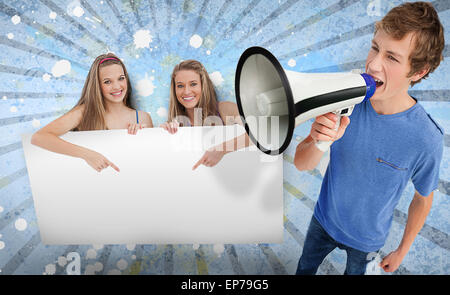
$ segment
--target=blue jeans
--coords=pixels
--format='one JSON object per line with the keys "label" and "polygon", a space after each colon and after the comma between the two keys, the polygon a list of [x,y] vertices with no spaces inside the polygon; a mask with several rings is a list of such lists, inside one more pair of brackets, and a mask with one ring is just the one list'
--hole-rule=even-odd
{"label": "blue jeans", "polygon": [[316,274],[318,268],[326,256],[337,247],[347,252],[347,261],[344,275],[363,275],[365,272],[367,264],[375,257],[374,252],[364,252],[347,246],[336,241],[327,233],[314,216],[313,215],[307,233],[302,254],[299,260],[298,267],[295,275],[312,275]]}

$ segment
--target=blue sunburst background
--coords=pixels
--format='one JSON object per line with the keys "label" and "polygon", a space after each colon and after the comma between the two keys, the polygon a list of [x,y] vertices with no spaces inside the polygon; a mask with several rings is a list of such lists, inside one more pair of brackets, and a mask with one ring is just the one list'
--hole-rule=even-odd
{"label": "blue sunburst background", "polygon": [[[134,91],[133,100],[139,109],[149,112],[156,126],[166,121],[170,76],[173,66],[184,59],[196,59],[202,62],[213,78],[220,100],[235,101],[234,78],[237,61],[246,48],[256,45],[268,48],[286,69],[305,72],[330,72],[363,69],[375,23],[392,8],[405,1],[389,0],[278,0],[229,1],[191,0],[133,0],[74,1],[52,0],[26,1],[13,0],[0,2],[0,180],[0,274],[66,274],[68,252],[80,253],[82,274],[294,274],[302,249],[306,232],[320,188],[322,178],[318,171],[298,172],[292,163],[295,147],[309,132],[310,122],[295,128],[295,138],[284,154],[284,240],[283,244],[231,245],[90,245],[46,246],[41,243],[21,142],[20,134],[34,132],[72,107],[78,101],[89,67],[97,55],[110,51],[122,58],[130,74]],[[425,225],[396,274],[450,274],[450,202],[448,198],[450,193],[450,118],[448,72],[450,74],[449,49],[446,45],[443,62],[436,71],[410,91],[445,130],[445,144],[438,191],[434,197],[434,203]],[[390,234],[381,254],[386,255],[397,247],[401,239],[414,189],[410,182],[396,209]],[[346,253],[337,249],[326,258],[318,274],[340,274],[344,272]],[[445,28],[445,39],[450,41],[450,0],[432,1]]]}

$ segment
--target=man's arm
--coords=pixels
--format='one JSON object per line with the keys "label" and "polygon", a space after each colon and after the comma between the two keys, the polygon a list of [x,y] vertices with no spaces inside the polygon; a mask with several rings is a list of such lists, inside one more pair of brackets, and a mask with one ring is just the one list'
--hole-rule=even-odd
{"label": "man's arm", "polygon": [[431,208],[433,197],[433,192],[427,196],[421,196],[416,190],[414,197],[409,206],[407,221],[402,239],[397,249],[386,256],[379,265],[381,266],[385,272],[393,272],[398,268],[409,250],[415,238],[422,228]]}
{"label": "man's arm", "polygon": [[332,113],[328,113],[317,117],[311,127],[310,135],[297,146],[294,158],[294,164],[298,170],[313,170],[319,163],[324,153],[315,146],[315,143],[319,141],[335,141],[341,138],[350,122],[349,118],[345,116],[341,118],[341,123],[337,131],[334,130],[338,117]]}

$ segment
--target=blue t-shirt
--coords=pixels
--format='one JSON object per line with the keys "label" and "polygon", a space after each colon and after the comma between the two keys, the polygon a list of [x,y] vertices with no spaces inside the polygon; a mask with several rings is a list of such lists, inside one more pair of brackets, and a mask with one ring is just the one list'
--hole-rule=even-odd
{"label": "blue t-shirt", "polygon": [[313,214],[330,236],[340,243],[365,252],[376,251],[384,245],[393,219],[393,212],[407,183],[410,178],[416,190],[423,196],[427,196],[437,188],[439,179],[439,167],[443,151],[443,129],[436,124],[419,103],[404,112],[390,115],[380,115],[376,113],[369,100],[355,106],[350,117],[351,121],[342,138],[332,144],[330,151],[330,161],[324,177],[318,201]]}

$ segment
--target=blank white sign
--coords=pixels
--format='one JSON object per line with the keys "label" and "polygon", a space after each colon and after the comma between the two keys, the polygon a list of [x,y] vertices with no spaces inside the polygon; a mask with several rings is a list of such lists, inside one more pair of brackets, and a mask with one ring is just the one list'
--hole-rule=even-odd
{"label": "blank white sign", "polygon": [[225,155],[215,167],[199,166],[195,171],[191,169],[204,153],[205,149],[244,132],[240,125],[213,127],[182,127],[174,136],[161,128],[140,129],[136,135],[129,135],[126,130],[70,132],[61,137],[65,140],[99,152],[121,169],[118,173],[110,167],[100,172],[95,171],[84,160],[51,152],[30,144],[31,134],[23,134],[22,141],[42,243],[47,244],[176,244],[192,243],[201,244],[224,243],[281,243],[283,236],[283,215],[282,158],[265,155],[254,146]]}

